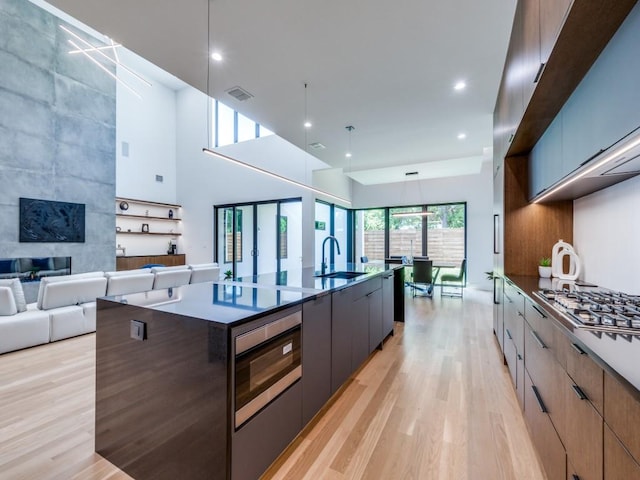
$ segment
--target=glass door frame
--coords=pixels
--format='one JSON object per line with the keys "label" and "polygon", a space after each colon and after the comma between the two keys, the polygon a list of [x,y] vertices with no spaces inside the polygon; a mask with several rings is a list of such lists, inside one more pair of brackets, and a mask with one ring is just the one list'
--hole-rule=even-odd
{"label": "glass door frame", "polygon": [[218,228],[219,216],[229,209],[233,209],[232,222],[233,220],[232,235],[234,240],[232,243],[232,278],[236,278],[237,274],[236,255],[237,242],[235,241],[237,233],[237,216],[238,208],[245,207],[252,207],[253,211],[253,219],[251,228],[252,236],[252,247],[250,253],[252,257],[252,275],[255,276],[258,272],[258,256],[259,252],[258,245],[258,206],[268,204],[276,204],[276,272],[281,273],[281,260],[280,256],[281,248],[281,239],[278,233],[279,224],[281,217],[281,205],[285,203],[293,203],[298,202],[302,203],[302,197],[291,198],[229,204],[214,205],[213,240],[214,238],[214,262],[217,262],[221,267],[227,262],[219,258],[219,243]]}

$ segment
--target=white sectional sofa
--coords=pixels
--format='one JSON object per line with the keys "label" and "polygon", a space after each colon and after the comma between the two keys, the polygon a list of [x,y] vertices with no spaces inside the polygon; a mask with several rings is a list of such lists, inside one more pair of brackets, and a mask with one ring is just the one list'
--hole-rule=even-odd
{"label": "white sectional sofa", "polygon": [[[96,299],[105,296],[115,296],[156,290],[169,289],[187,284],[219,280],[220,269],[216,263],[171,267],[157,267],[134,270],[111,272],[94,272],[41,278],[36,302],[27,306],[19,278],[7,279],[0,279],[0,354],[92,332],[96,330]],[[162,292],[157,293],[161,296],[152,301],[175,301],[172,295],[166,298]]]}

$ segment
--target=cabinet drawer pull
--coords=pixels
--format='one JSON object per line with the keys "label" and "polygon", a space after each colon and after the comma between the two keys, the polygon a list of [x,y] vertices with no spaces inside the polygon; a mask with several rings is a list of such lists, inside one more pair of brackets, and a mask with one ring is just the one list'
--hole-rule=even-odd
{"label": "cabinet drawer pull", "polygon": [[541,76],[545,66],[545,64],[543,61],[540,65],[533,82],[534,84],[538,82]]}
{"label": "cabinet drawer pull", "polygon": [[523,360],[523,357],[519,354],[517,354],[517,359],[521,361]]}
{"label": "cabinet drawer pull", "polygon": [[547,318],[543,311],[539,309],[540,308],[533,304],[532,303],[532,308],[537,311],[539,315],[543,318]]}
{"label": "cabinet drawer pull", "polygon": [[536,332],[532,330],[530,330],[530,333],[540,347],[541,348],[546,349],[547,347],[544,342],[540,339]]}
{"label": "cabinet drawer pull", "polygon": [[510,329],[505,329],[507,335],[510,340],[514,339],[513,338],[509,330]]}
{"label": "cabinet drawer pull", "polygon": [[524,319],[524,315],[519,311],[518,310],[518,315],[519,317],[523,317]]}
{"label": "cabinet drawer pull", "polygon": [[534,393],[537,402],[540,409],[542,413],[548,413],[548,412],[544,403],[538,391],[537,387],[532,385],[531,387]]}
{"label": "cabinet drawer pull", "polygon": [[578,345],[574,343],[571,343],[571,347],[579,354],[582,355],[586,355],[586,352]]}
{"label": "cabinet drawer pull", "polygon": [[580,400],[587,400],[587,397],[578,385],[572,385],[572,388],[577,396]]}

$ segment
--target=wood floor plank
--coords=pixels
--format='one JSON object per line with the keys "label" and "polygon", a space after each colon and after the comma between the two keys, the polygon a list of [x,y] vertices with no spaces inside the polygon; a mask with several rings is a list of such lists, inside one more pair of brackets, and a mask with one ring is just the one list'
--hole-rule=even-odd
{"label": "wood floor plank", "polygon": [[[406,323],[396,324],[394,336],[387,339],[382,350],[377,351],[266,472],[263,479],[354,480],[358,479],[499,480],[544,480],[544,476],[529,438],[515,394],[492,332],[492,299],[490,293],[467,289],[464,300],[453,298],[406,298]],[[78,337],[0,356],[0,479],[126,480],[131,478],[94,452],[95,335]]]}

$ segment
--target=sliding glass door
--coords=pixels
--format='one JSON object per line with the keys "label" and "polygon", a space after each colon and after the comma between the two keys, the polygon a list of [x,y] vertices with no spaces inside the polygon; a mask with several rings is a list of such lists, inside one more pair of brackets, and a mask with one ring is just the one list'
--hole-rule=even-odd
{"label": "sliding glass door", "polygon": [[300,267],[302,254],[301,199],[288,199],[265,202],[260,202],[248,204],[220,206],[215,208],[216,224],[216,259],[223,272],[231,271],[233,278],[246,277]]}

